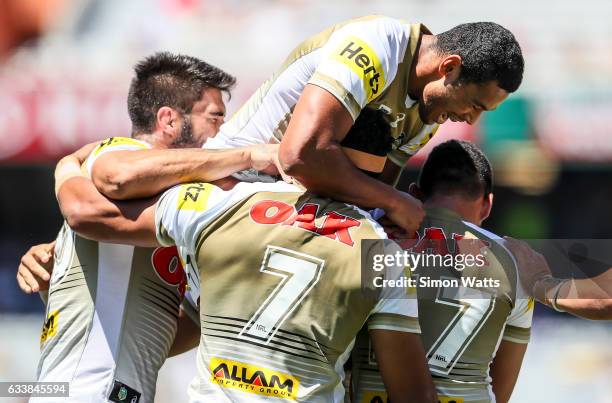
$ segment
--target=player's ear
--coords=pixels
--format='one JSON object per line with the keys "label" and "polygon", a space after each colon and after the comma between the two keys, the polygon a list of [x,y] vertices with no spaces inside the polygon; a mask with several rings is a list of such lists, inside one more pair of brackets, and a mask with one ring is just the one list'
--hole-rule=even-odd
{"label": "player's ear", "polygon": [[480,221],[481,223],[489,217],[492,208],[493,202],[493,193],[489,193],[488,195],[484,196],[482,205],[481,206]]}
{"label": "player's ear", "polygon": [[415,182],[413,182],[409,185],[408,192],[409,194],[421,201],[424,202],[425,197],[422,191]]}
{"label": "player's ear", "polygon": [[175,110],[167,106],[164,106],[158,109],[156,117],[156,127],[170,143],[174,141],[179,134],[180,130],[180,114]]}
{"label": "player's ear", "polygon": [[458,55],[448,55],[444,56],[438,67],[438,73],[441,77],[445,77],[445,81],[447,80],[451,82],[455,81],[459,78],[461,67],[462,58]]}

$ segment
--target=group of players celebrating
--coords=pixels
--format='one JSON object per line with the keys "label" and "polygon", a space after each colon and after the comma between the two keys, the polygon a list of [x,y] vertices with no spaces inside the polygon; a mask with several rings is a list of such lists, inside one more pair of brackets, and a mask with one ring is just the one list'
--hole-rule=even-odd
{"label": "group of players celebrating", "polygon": [[[484,154],[472,143],[452,140],[438,145],[430,154],[409,194],[393,188],[407,159],[424,146],[447,119],[473,124],[482,112],[494,109],[521,84],[524,64],[519,44],[508,30],[494,23],[468,23],[435,36],[424,26],[381,16],[371,16],[340,23],[302,42],[238,112],[226,124],[223,95],[231,91],[235,78],[195,57],[160,52],[137,64],[127,100],[133,136],[107,138],[63,158],[56,167],[56,194],[65,222],[55,242],[33,247],[23,258],[16,277],[24,292],[40,292],[46,305],[37,380],[70,382],[70,402],[153,402],[158,373],[166,358],[197,347],[197,372],[187,391],[191,402],[261,401],[354,402],[504,402],[510,399],[528,342],[533,309],[532,290],[542,290],[538,299],[559,309],[566,283],[546,275],[534,275],[522,286],[516,261],[502,239],[480,228],[492,208],[492,169]],[[410,247],[435,253],[434,241],[473,238],[486,246],[486,270],[435,270],[436,278],[487,277],[500,281],[497,289],[454,287],[365,293],[362,288],[363,240],[414,239]],[[535,261],[534,252],[513,240],[526,266]],[[406,270],[386,272],[391,280]]]}

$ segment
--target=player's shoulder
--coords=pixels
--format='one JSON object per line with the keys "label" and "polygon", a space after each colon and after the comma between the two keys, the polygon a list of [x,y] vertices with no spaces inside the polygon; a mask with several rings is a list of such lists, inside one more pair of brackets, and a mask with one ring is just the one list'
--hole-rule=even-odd
{"label": "player's shoulder", "polygon": [[94,156],[104,152],[108,150],[129,150],[148,149],[152,147],[149,144],[143,141],[134,138],[128,137],[109,137],[102,141],[96,146],[92,152]]}
{"label": "player's shoulder", "polygon": [[344,216],[350,217],[360,224],[356,228],[357,232],[356,236],[361,239],[387,239],[388,237],[382,226],[376,220],[370,212],[351,204],[343,203],[337,203],[342,206],[339,210]]}
{"label": "player's shoulder", "polygon": [[148,149],[152,148],[148,143],[129,137],[110,137],[101,141],[90,153],[85,162],[85,169],[91,174],[94,163],[98,158],[107,153],[117,151],[131,151]]}
{"label": "player's shoulder", "polygon": [[241,200],[260,192],[271,192],[275,193],[288,192],[302,192],[299,188],[293,185],[279,181],[272,183],[268,183],[256,182],[252,183],[246,182],[239,182],[230,189],[223,189],[211,183],[199,182],[193,182],[177,185],[171,188],[164,193],[163,198],[174,204],[177,211],[191,211],[197,213],[214,211],[232,205]]}
{"label": "player's shoulder", "polygon": [[480,240],[485,241],[488,250],[492,252],[497,260],[510,277],[515,278],[518,276],[518,269],[516,260],[510,250],[506,246],[504,238],[494,233],[467,221],[462,221],[466,228],[466,232],[470,233]]}
{"label": "player's shoulder", "polygon": [[376,15],[369,15],[351,19],[339,24],[340,27],[345,27],[349,29],[361,28],[372,29],[377,29],[384,28],[388,29],[405,30],[409,29],[410,25],[403,20],[388,16],[375,14]]}
{"label": "player's shoulder", "polygon": [[334,29],[334,35],[337,37],[347,37],[358,38],[371,46],[377,47],[381,46],[385,48],[390,47],[397,42],[402,42],[407,40],[410,35],[411,25],[396,18],[379,15],[372,15],[354,19],[337,25]]}

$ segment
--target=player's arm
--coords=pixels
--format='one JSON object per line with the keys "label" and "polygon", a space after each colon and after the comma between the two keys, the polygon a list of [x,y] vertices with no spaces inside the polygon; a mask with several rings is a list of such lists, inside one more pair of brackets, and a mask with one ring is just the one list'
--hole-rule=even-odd
{"label": "player's arm", "polygon": [[612,267],[596,277],[585,279],[562,279],[554,278],[546,260],[541,254],[533,250],[526,242],[513,239],[505,236],[507,246],[514,255],[518,263],[521,281],[525,289],[538,301],[560,311],[564,311],[583,318],[595,320],[612,320]]}
{"label": "player's arm", "polygon": [[110,198],[119,200],[132,199],[152,196],[176,184],[191,182],[208,182],[223,178],[242,170],[253,168],[260,170],[266,170],[270,173],[277,174],[276,165],[278,158],[278,145],[270,145],[266,144],[221,151],[197,149],[140,150],[116,151],[106,153],[97,158],[93,164],[91,175],[94,183],[100,192]]}
{"label": "player's arm", "polygon": [[425,358],[425,354],[419,334],[388,330],[370,330],[370,335],[380,372],[382,377],[389,397],[392,402],[437,402],[437,397],[432,379]]}
{"label": "player's arm", "polygon": [[417,228],[424,215],[421,203],[416,199],[362,173],[352,164],[341,148],[339,143],[345,136],[353,123],[351,115],[344,105],[333,95],[325,89],[309,83],[301,95],[280,146],[279,157],[282,169],[289,175],[294,177],[310,190],[332,198],[367,208],[381,207],[394,222],[411,233]]}
{"label": "player's arm", "polygon": [[[432,378],[427,364],[426,355],[421,339],[421,332],[418,315],[418,301],[412,294],[415,290],[398,287],[388,287],[380,290],[379,299],[368,320],[367,325],[379,370],[389,397],[392,402],[437,402],[437,396]],[[385,268],[384,275],[386,279],[397,280],[405,274],[407,269],[398,266]],[[388,256],[401,249],[395,244],[388,244],[383,247],[383,252]],[[380,245],[371,247],[366,253],[370,255],[381,253]]]}
{"label": "player's arm", "polygon": [[502,403],[508,402],[514,389],[522,364],[527,347],[527,343],[517,343],[505,340],[502,340],[491,365],[490,375],[492,379],[492,386],[497,402]]}
{"label": "player's arm", "polygon": [[609,268],[603,273],[595,277],[587,279],[567,279],[562,281],[556,300],[550,299],[551,305],[554,300],[555,305],[558,309],[586,319],[597,320],[612,320],[612,268]]}
{"label": "player's arm", "polygon": [[57,196],[62,214],[71,228],[85,238],[103,242],[135,245],[140,246],[159,246],[155,236],[154,210],[156,198],[152,198],[121,202],[111,200],[100,194],[90,179],[82,176],[71,178],[63,183],[58,190]]}
{"label": "player's arm", "polygon": [[199,344],[201,334],[199,326],[195,324],[193,320],[187,315],[183,309],[180,308],[177,333],[169,353],[169,357],[181,354],[190,350],[198,346]]}
{"label": "player's arm", "polygon": [[61,212],[70,227],[85,238],[106,242],[131,244],[141,246],[158,246],[155,235],[154,210],[155,198],[146,199],[128,202],[119,202],[110,200],[99,193],[90,179],[86,177],[78,161],[67,155],[58,163],[55,173],[55,180],[56,194]]}

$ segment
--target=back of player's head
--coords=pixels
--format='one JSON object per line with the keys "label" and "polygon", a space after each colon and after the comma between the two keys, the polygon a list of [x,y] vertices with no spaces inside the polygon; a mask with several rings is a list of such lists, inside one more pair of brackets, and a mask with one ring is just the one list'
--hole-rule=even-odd
{"label": "back of player's head", "polygon": [[493,182],[491,165],[486,157],[480,149],[470,142],[459,140],[450,140],[436,146],[429,155],[420,172],[418,184],[425,200],[436,194],[455,194],[463,196],[472,200],[489,195],[492,191]]}
{"label": "back of player's head", "polygon": [[173,54],[168,52],[159,52],[139,62],[135,67],[135,75],[131,83],[128,96],[128,110],[132,125],[133,134],[151,133],[155,128],[157,111],[164,106],[172,108],[182,113],[189,113],[194,105],[201,97],[204,89],[212,87],[228,93],[235,83],[235,78],[222,70],[199,59],[191,56]]}
{"label": "back of player's head", "polygon": [[379,109],[373,109],[366,106],[361,112],[350,129],[345,137],[340,144],[347,155],[357,167],[366,173],[376,175],[380,173],[384,167],[387,153],[391,151],[393,138],[391,135],[391,127],[386,119],[383,111]]}
{"label": "back of player's head", "polygon": [[508,30],[500,25],[492,22],[477,22],[461,24],[436,36],[435,46],[441,54],[455,54],[462,57],[460,81],[477,84],[492,81],[496,81],[499,87],[509,93],[516,91],[522,82],[524,67],[524,61],[521,49],[513,34]]}

